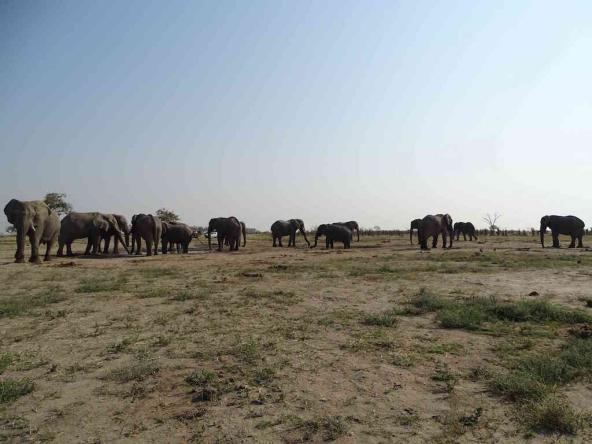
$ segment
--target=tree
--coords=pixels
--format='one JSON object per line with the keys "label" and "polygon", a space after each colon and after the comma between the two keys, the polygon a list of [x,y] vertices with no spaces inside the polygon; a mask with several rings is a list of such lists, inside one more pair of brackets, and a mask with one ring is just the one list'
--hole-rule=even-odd
{"label": "tree", "polygon": [[72,211],[73,208],[71,204],[65,201],[65,198],[68,196],[64,193],[47,193],[45,196],[44,201],[48,206],[51,209],[57,212],[59,215],[66,214]]}
{"label": "tree", "polygon": [[162,208],[158,210],[157,209],[156,214],[162,222],[173,223],[179,222],[180,221],[180,217],[172,211],[164,208]]}
{"label": "tree", "polygon": [[499,228],[496,224],[501,215],[496,212],[492,215],[488,214],[482,218],[487,224],[488,225],[488,229],[493,232],[500,232]]}

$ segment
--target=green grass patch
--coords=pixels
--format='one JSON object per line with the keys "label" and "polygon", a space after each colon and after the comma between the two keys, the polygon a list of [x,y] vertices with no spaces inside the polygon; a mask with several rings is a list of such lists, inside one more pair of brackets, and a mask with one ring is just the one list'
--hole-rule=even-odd
{"label": "green grass patch", "polygon": [[15,359],[14,355],[11,353],[8,352],[0,354],[0,375],[12,364]]}
{"label": "green grass patch", "polygon": [[50,287],[35,295],[22,295],[5,298],[0,301],[0,318],[5,317],[14,317],[23,315],[28,313],[32,310],[38,308],[51,304],[57,303],[65,300],[66,298],[61,287]]}
{"label": "green grass patch", "polygon": [[589,422],[589,415],[575,412],[566,400],[556,396],[550,396],[539,403],[532,403],[529,407],[525,409],[527,425],[533,430],[540,433],[554,433],[574,435],[585,426],[586,422]]}
{"label": "green grass patch", "polygon": [[84,279],[80,281],[78,286],[75,291],[78,293],[87,293],[106,292],[110,292],[122,290],[127,282],[127,278],[125,276],[121,276],[115,279],[110,279],[103,277],[96,277]]}
{"label": "green grass patch", "polygon": [[34,383],[27,379],[16,380],[11,378],[0,381],[0,403],[9,403],[27,394],[32,392],[34,389]]}
{"label": "green grass patch", "polygon": [[398,320],[395,314],[391,311],[386,311],[379,314],[369,314],[361,321],[365,325],[373,326],[390,327],[396,327],[398,323]]}

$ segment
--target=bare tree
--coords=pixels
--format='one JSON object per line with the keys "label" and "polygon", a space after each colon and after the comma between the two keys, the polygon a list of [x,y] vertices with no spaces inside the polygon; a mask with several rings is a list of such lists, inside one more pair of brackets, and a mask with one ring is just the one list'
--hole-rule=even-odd
{"label": "bare tree", "polygon": [[495,211],[493,215],[488,214],[481,219],[486,222],[490,231],[499,233],[500,230],[498,226],[497,227],[497,222],[501,216],[501,214],[496,213]]}

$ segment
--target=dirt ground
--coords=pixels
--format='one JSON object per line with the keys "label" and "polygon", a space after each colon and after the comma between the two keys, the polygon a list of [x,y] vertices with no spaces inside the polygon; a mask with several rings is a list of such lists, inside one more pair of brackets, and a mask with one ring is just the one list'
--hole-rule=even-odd
{"label": "dirt ground", "polygon": [[[457,241],[452,250],[435,249],[423,253],[405,237],[364,237],[349,250],[306,249],[300,236],[297,249],[272,248],[270,235],[256,235],[238,252],[209,252],[200,242],[194,242],[190,254],[143,257],[57,258],[40,266],[13,263],[14,238],[0,238],[0,381],[17,383],[23,393],[4,396],[0,407],[0,441],[19,442],[301,442],[305,441],[370,442],[583,442],[592,440],[589,423],[573,433],[544,433],[531,429],[517,403],[493,392],[486,379],[476,377],[481,370],[493,372],[507,368],[507,362],[528,340],[530,353],[552,353],[568,335],[568,326],[560,323],[501,322],[478,329],[443,328],[434,312],[412,313],[407,308],[416,295],[428,293],[454,301],[474,297],[493,297],[498,301],[545,300],[587,313],[586,299],[591,298],[592,254],[589,250],[541,249],[537,237],[485,237],[476,242]],[[586,379],[556,389],[582,415],[592,408],[592,394]]]}

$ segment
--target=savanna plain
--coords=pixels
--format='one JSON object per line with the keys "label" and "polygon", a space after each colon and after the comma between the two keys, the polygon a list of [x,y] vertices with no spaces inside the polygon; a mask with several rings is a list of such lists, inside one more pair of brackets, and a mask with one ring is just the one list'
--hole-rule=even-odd
{"label": "savanna plain", "polygon": [[541,248],[536,237],[480,237],[479,242],[456,241],[452,249],[423,252],[405,236],[365,236],[348,250],[307,249],[299,235],[297,248],[271,248],[271,235],[250,235],[247,246],[236,252],[211,252],[199,241],[194,241],[188,255],[55,258],[40,266],[13,263],[15,238],[0,237],[0,442],[323,442],[584,442],[592,440],[592,291],[592,251],[564,248]]}

